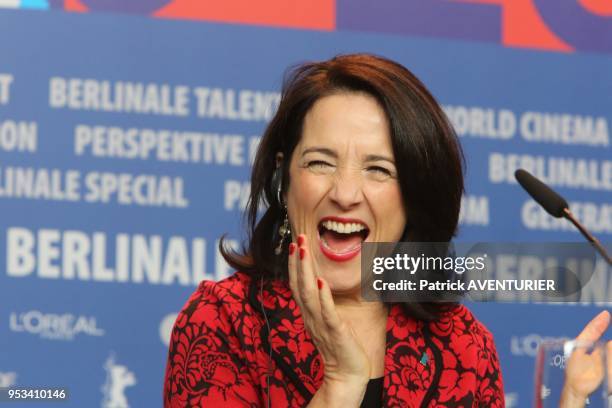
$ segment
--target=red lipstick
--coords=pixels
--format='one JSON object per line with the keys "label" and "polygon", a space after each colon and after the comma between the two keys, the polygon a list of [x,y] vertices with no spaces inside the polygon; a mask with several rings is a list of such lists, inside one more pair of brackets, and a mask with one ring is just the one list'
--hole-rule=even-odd
{"label": "red lipstick", "polygon": [[[322,253],[329,259],[336,262],[344,262],[349,260],[353,258],[359,254],[361,250],[361,244],[357,245],[353,248],[345,252],[339,253],[334,251],[326,245],[323,239],[320,235],[318,236],[319,242],[319,246]],[[367,229],[367,224],[361,220],[353,218],[349,218],[334,216],[328,216],[321,219],[319,223],[320,224],[326,221],[332,221],[346,224],[350,223],[354,223],[364,225]]]}

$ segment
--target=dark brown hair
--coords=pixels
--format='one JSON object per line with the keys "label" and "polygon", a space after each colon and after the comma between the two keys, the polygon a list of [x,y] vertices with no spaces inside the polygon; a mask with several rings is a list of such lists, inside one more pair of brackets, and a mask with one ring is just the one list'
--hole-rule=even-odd
{"label": "dark brown hair", "polygon": [[[289,183],[289,161],[301,135],[304,118],[315,102],[325,96],[342,92],[364,92],[374,97],[385,111],[389,124],[392,145],[407,221],[402,241],[449,242],[456,232],[463,189],[463,155],[456,135],[441,107],[415,75],[398,63],[372,54],[339,55],[327,61],[306,63],[289,70],[283,83],[280,105],[263,136],[252,168],[250,197],[247,208],[248,235],[247,244],[239,254],[229,250],[220,242],[221,253],[232,267],[253,275],[280,278],[287,278],[287,241],[280,256],[273,253],[279,237],[277,232],[285,213],[276,196],[275,170],[277,153],[282,152],[285,159],[280,168],[283,192]],[[435,317],[440,308],[429,304],[406,304],[406,310],[416,317],[428,319]]]}

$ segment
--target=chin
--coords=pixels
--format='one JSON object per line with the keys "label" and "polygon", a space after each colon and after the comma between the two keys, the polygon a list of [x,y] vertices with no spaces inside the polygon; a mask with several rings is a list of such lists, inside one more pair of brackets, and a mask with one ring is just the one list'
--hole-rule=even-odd
{"label": "chin", "polygon": [[342,265],[326,265],[322,270],[321,276],[324,278],[334,292],[347,292],[360,291],[361,278],[360,263],[358,260],[354,262],[343,263]]}
{"label": "chin", "polygon": [[354,282],[339,281],[337,282],[331,281],[329,284],[332,292],[336,294],[341,294],[345,293],[348,294],[361,293],[360,281]]}

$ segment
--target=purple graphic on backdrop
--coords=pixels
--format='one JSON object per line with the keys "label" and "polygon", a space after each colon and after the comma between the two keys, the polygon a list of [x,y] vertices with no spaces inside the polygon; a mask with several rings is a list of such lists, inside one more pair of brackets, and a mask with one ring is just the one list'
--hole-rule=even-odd
{"label": "purple graphic on backdrop", "polygon": [[171,2],[173,0],[132,0],[128,1],[120,0],[82,0],[82,3],[88,7],[92,11],[111,11],[128,13],[133,14],[148,14]]}
{"label": "purple graphic on backdrop", "polygon": [[386,0],[374,2],[369,0],[337,0],[337,29],[361,30],[440,37],[493,42],[499,43],[501,38],[501,9],[498,5],[462,4],[438,0],[423,1],[419,0]]}

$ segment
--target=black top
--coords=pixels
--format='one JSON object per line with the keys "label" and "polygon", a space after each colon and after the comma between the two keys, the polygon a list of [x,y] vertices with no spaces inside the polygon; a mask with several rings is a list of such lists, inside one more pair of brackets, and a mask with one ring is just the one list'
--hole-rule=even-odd
{"label": "black top", "polygon": [[382,408],[382,396],[384,377],[380,377],[378,378],[370,379],[367,385],[366,391],[362,402],[360,408]]}

